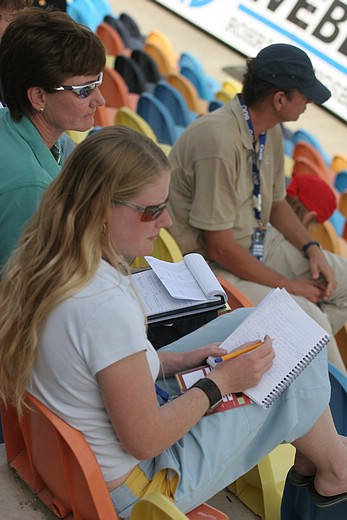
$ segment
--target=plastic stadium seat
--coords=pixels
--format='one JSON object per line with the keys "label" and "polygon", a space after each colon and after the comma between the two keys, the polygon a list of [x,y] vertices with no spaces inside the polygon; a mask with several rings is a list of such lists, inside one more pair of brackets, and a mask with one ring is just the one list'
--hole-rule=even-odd
{"label": "plastic stadium seat", "polygon": [[220,87],[220,83],[216,79],[211,76],[206,74],[203,66],[200,60],[192,53],[188,51],[181,52],[179,59],[179,64],[180,68],[184,66],[189,66],[197,71],[200,75],[204,77],[207,87],[210,92],[215,93]]}
{"label": "plastic stadium seat", "polygon": [[[177,262],[182,260],[183,256],[181,252],[179,247],[174,239],[169,232],[169,231],[164,228],[162,228],[157,238],[154,243],[153,252],[150,254],[156,258],[170,262]],[[146,261],[143,257],[136,257],[130,266],[134,268],[148,267],[148,263]]]}
{"label": "plastic stadium seat", "polygon": [[139,49],[134,49],[131,55],[132,59],[139,65],[145,76],[147,82],[153,84],[157,83],[161,78],[159,70],[156,63],[151,56],[144,51]]}
{"label": "plastic stadium seat", "polygon": [[127,107],[121,107],[117,112],[115,116],[114,124],[126,126],[143,134],[149,137],[157,143],[157,138],[153,130],[147,122],[138,114],[132,110]]}
{"label": "plastic stadium seat", "polygon": [[88,520],[117,520],[117,516],[100,469],[94,454],[81,433],[67,424],[49,410],[45,406],[28,393],[27,402],[30,407],[24,411],[23,420],[19,423],[16,411],[10,406],[2,412],[6,452],[9,465],[16,470],[18,474],[31,488],[38,497],[59,517],[63,518],[72,513],[72,518]]}
{"label": "plastic stadium seat", "polygon": [[180,70],[181,74],[188,78],[192,83],[195,87],[198,93],[199,97],[208,101],[212,101],[215,96],[215,92],[210,89],[205,77],[205,75],[198,70],[192,67],[191,65],[185,64],[186,65],[181,65]]}
{"label": "plastic stadium seat", "polygon": [[97,26],[96,33],[99,37],[103,43],[106,49],[108,55],[115,56],[119,54],[123,54],[130,57],[131,51],[132,50],[125,47],[121,37],[117,31],[113,27],[107,23],[103,21]]}
{"label": "plastic stadium seat", "polygon": [[210,102],[208,107],[208,111],[211,112],[217,109],[222,107],[225,104],[220,100],[215,99]]}
{"label": "plastic stadium seat", "polygon": [[334,185],[335,174],[326,164],[319,150],[316,149],[313,145],[306,141],[296,141],[293,152],[293,158],[296,162],[299,158],[303,158],[313,163],[317,166],[317,170],[318,174],[332,186]]}
{"label": "plastic stadium seat", "polygon": [[324,161],[325,165],[330,168],[331,166],[331,159],[330,154],[326,153],[322,145],[316,136],[311,132],[307,130],[302,128],[294,132],[292,138],[295,145],[298,142],[305,142],[309,144],[314,148],[315,148],[320,155]]}
{"label": "plastic stadium seat", "polygon": [[170,61],[168,57],[165,53],[160,47],[153,43],[146,41],[145,45],[143,50],[154,60],[158,68],[159,72],[161,76],[166,76],[175,69],[172,69]]}
{"label": "plastic stadium seat", "polygon": [[[97,460],[88,443],[80,432],[66,423],[32,395],[27,394],[26,401],[29,406],[24,412],[23,419],[19,422],[15,409],[11,406],[2,410],[6,454],[9,465],[57,517],[72,520],[119,520],[115,510]],[[162,504],[166,504],[172,515],[165,518],[173,519],[187,518],[194,520],[209,518],[213,520],[227,520],[228,516],[207,504],[202,504],[186,515],[180,512],[176,506],[157,494],[152,498],[146,498],[144,507],[137,505],[129,520],[164,519],[164,516],[157,516]]]}
{"label": "plastic stadium seat", "polygon": [[202,504],[186,515],[181,512],[167,497],[158,493],[154,493],[144,498],[136,503],[131,514],[130,520],[183,520],[188,518],[191,520],[227,520],[230,518],[220,511],[207,504]]}
{"label": "plastic stadium seat", "polygon": [[172,44],[167,35],[161,31],[157,29],[152,29],[146,38],[146,44],[153,44],[157,47],[161,49],[165,55],[168,61],[171,70],[178,70],[178,56],[174,49]]}
{"label": "plastic stadium seat", "polygon": [[223,88],[219,90],[218,90],[215,95],[215,99],[219,100],[220,101],[225,104],[232,100],[234,96],[234,94],[230,93],[230,91]]}
{"label": "plastic stadium seat", "polygon": [[173,145],[179,136],[183,132],[184,127],[176,125],[171,114],[164,104],[153,95],[147,92],[143,92],[140,96],[137,107],[137,113],[146,120],[149,125],[151,126],[155,133],[159,142]]}
{"label": "plastic stadium seat", "polygon": [[341,194],[347,190],[347,169],[343,170],[340,170],[340,171],[336,173],[336,176],[334,182],[334,186]]}
{"label": "plastic stadium seat", "polygon": [[84,140],[87,136],[89,131],[82,131],[66,130],[65,134],[66,133],[76,144],[78,144]]}
{"label": "plastic stadium seat", "polygon": [[104,106],[98,106],[96,107],[96,111],[94,117],[94,126],[98,126],[102,127],[109,126],[113,124],[113,120],[109,111],[106,106],[102,105]]}
{"label": "plastic stadium seat", "polygon": [[342,170],[346,170],[347,172],[347,154],[341,154],[335,154],[333,158],[330,166],[333,171],[337,173],[341,171]]}
{"label": "plastic stadium seat", "polygon": [[188,107],[185,99],[182,94],[165,80],[160,80],[156,85],[153,92],[154,96],[158,98],[169,110],[171,114],[174,119],[176,125],[186,127],[197,117],[196,113],[190,111]]}
{"label": "plastic stadium seat", "polygon": [[206,100],[199,98],[197,91],[193,84],[184,76],[180,73],[171,72],[167,77],[167,81],[178,90],[179,90],[186,100],[189,110],[198,114],[199,115],[205,115],[208,111],[209,104]]}
{"label": "plastic stadium seat", "polygon": [[223,81],[222,88],[223,90],[228,91],[230,95],[234,96],[242,91],[242,83],[239,81],[233,78],[228,78],[227,80]]}
{"label": "plastic stadium seat", "polygon": [[73,20],[82,25],[89,27],[92,31],[96,31],[97,27],[102,21],[104,16],[98,9],[96,3],[93,2],[93,0],[73,0],[66,3],[66,10],[69,15]]}
{"label": "plastic stadium seat", "polygon": [[128,89],[130,93],[135,93],[140,94],[147,90],[146,79],[141,69],[137,63],[133,59],[123,55],[118,55],[115,59],[114,68],[123,78],[127,85]]}
{"label": "plastic stadium seat", "polygon": [[130,93],[124,80],[118,72],[108,67],[105,67],[104,72],[103,81],[100,87],[100,91],[106,102],[106,110],[108,114],[109,123],[110,125],[114,124],[114,118],[117,111],[121,106],[126,106],[136,111],[139,95],[134,93]]}
{"label": "plastic stadium seat", "polygon": [[136,48],[143,49],[144,41],[142,37],[137,37],[132,35],[127,26],[122,20],[119,16],[118,18],[112,15],[108,15],[104,17],[104,22],[108,23],[113,29],[117,31],[123,42],[124,47],[131,49],[138,49]]}
{"label": "plastic stadium seat", "polygon": [[139,39],[143,41],[144,44],[146,37],[146,36],[142,34],[139,26],[135,19],[127,13],[123,12],[119,15],[119,17],[123,24],[128,30],[129,34],[134,38],[135,38]]}

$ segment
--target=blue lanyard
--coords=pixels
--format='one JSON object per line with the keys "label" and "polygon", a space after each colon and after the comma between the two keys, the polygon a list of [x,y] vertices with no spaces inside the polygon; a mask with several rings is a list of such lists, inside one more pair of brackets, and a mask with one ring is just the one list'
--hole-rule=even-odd
{"label": "blue lanyard", "polygon": [[259,134],[259,149],[257,152],[256,142],[254,134],[254,130],[247,104],[240,96],[239,98],[243,114],[246,122],[248,126],[249,133],[252,141],[253,150],[252,161],[252,169],[253,191],[253,202],[254,214],[257,221],[261,222],[261,212],[262,204],[261,200],[260,181],[260,170],[265,148],[266,136],[266,132]]}

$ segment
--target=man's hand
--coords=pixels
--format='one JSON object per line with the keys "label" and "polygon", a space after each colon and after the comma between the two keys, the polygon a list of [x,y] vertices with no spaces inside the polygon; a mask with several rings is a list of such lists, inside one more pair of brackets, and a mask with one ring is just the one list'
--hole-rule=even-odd
{"label": "man's hand", "polygon": [[[322,291],[322,300],[326,301],[330,299],[336,287],[336,279],[335,272],[329,264],[326,258],[322,252],[318,247],[311,247],[308,251],[309,261],[312,279],[314,281],[318,284]],[[324,282],[319,283],[319,280],[324,278]]]}

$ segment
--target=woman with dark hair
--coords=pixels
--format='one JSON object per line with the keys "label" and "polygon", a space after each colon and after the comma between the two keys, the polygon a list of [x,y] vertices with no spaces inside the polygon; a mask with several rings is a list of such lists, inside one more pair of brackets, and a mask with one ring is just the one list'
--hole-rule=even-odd
{"label": "woman with dark hair", "polygon": [[90,30],[75,23],[65,12],[27,8],[17,14],[4,32],[0,45],[0,63],[2,90],[7,107],[0,112],[0,269],[4,264],[8,256],[15,246],[25,224],[34,212],[44,190],[60,171],[62,163],[60,137],[67,130],[85,131],[93,126],[96,107],[105,103],[98,88],[102,80],[102,71],[105,65],[105,49],[98,37]]}
{"label": "woman with dark hair", "polygon": [[241,309],[225,314],[157,352],[147,339],[145,311],[132,285],[127,257],[149,255],[161,228],[170,226],[171,220],[167,208],[171,171],[166,156],[151,139],[126,127],[112,125],[93,134],[76,147],[58,176],[46,190],[39,208],[21,239],[19,247],[9,260],[0,285],[0,401],[13,403],[20,413],[23,409],[27,390],[68,423],[82,432],[97,457],[118,515],[125,520],[138,499],[154,491],[165,493],[184,512],[192,510],[249,470],[281,442],[291,442],[296,448],[295,468],[291,470],[291,478],[300,485],[309,485],[313,495],[325,505],[347,499],[347,440],[336,433],[329,408],[329,383],[325,348],[267,410],[254,404],[214,414],[207,413],[226,393],[242,391],[257,384],[272,365],[275,354],[269,336],[257,349],[221,363],[182,396],[164,402],[156,396],[155,379],[166,378],[180,371],[202,365],[209,355],[215,356],[222,353],[218,345],[252,309]]}

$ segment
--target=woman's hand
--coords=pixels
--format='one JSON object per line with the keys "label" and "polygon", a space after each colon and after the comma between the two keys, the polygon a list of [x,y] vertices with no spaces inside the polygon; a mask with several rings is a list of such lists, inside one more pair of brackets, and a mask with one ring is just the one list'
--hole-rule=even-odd
{"label": "woman's hand", "polygon": [[[258,384],[263,376],[272,366],[275,355],[272,345],[272,341],[269,336],[265,336],[264,344],[249,352],[240,355],[232,359],[221,362],[211,371],[208,377],[216,383],[223,396],[227,393],[243,391]],[[244,345],[240,348],[246,347],[249,343]]]}

